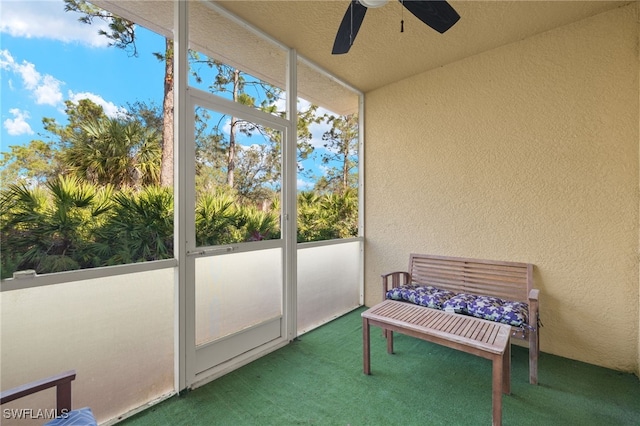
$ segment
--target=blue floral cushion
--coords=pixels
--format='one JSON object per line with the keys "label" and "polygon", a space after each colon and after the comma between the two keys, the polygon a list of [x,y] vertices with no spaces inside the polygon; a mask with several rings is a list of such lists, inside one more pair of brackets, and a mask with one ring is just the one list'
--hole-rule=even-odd
{"label": "blue floral cushion", "polygon": [[419,305],[437,309],[442,309],[443,304],[449,299],[455,296],[454,292],[438,289],[430,286],[426,287],[426,291],[419,293],[415,295],[415,303]]}
{"label": "blue floral cushion", "polygon": [[527,323],[528,315],[528,307],[527,303],[509,301],[494,297],[482,296],[478,296],[473,302],[468,305],[468,310],[470,314],[476,317],[503,323],[518,327]]}
{"label": "blue floral cushion", "polygon": [[386,294],[387,299],[407,301],[419,305],[437,309],[442,309],[442,304],[455,295],[455,293],[437,288],[432,286],[423,286],[414,284],[410,284],[389,290]]}
{"label": "blue floral cushion", "polygon": [[424,286],[413,283],[386,291],[386,299],[405,301],[435,309],[452,310],[457,313],[470,315],[480,318],[499,322],[518,327],[525,327],[528,321],[528,304],[520,302],[515,302],[488,296],[479,296],[463,293],[458,294],[431,286]]}
{"label": "blue floral cushion", "polygon": [[404,300],[416,304],[420,304],[418,300],[420,296],[425,295],[432,294],[436,288],[429,286],[424,286],[416,285],[404,293],[403,292]]}
{"label": "blue floral cushion", "polygon": [[451,308],[456,313],[469,314],[468,306],[476,300],[477,296],[471,294],[461,293],[449,299],[442,304],[442,309],[447,310],[447,308]]}
{"label": "blue floral cushion", "polygon": [[409,301],[411,293],[414,293],[419,286],[415,284],[410,284],[388,290],[386,294],[386,298],[389,299],[403,301]]}

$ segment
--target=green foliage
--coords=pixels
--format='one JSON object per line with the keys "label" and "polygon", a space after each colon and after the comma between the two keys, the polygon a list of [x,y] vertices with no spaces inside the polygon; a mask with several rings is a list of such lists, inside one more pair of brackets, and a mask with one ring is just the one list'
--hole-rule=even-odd
{"label": "green foliage", "polygon": [[357,192],[352,189],[347,189],[343,192],[326,194],[321,199],[320,206],[322,213],[320,216],[321,220],[320,222],[331,236],[332,239],[354,237],[358,235],[358,199]]}
{"label": "green foliage", "polygon": [[[97,266],[98,262],[93,241],[94,226],[100,221],[94,220],[106,212],[109,194],[98,194],[110,192],[110,188],[99,189],[91,185],[70,177],[60,177],[46,184],[46,189],[30,189],[24,185],[12,185],[0,195],[0,216],[2,220],[0,231],[3,264],[2,277],[8,276],[12,271],[6,268],[13,263],[18,270],[33,269],[39,273],[56,272]],[[6,265],[4,259],[8,249],[9,253]]]}
{"label": "green foliage", "polygon": [[22,183],[27,184],[42,184],[56,172],[57,166],[56,160],[58,152],[48,143],[41,140],[32,140],[29,144],[23,145],[9,146],[10,151],[7,153],[1,153],[2,157],[0,160],[0,180],[2,188],[6,188],[10,184]]}
{"label": "green foliage", "polygon": [[357,183],[357,175],[352,171],[357,169],[358,161],[358,116],[355,114],[344,116],[329,116],[327,122],[331,124],[331,128],[323,134],[324,147],[327,149],[327,154],[323,155],[322,159],[322,163],[327,165],[333,162],[339,163],[340,167],[330,169],[324,181],[319,182],[320,185],[333,191],[343,192],[349,188],[353,188]]}
{"label": "green foliage", "polygon": [[324,235],[322,228],[317,227],[317,218],[321,215],[320,202],[320,197],[314,192],[310,191],[300,192],[298,196],[297,217],[297,224],[298,228],[297,237],[297,242],[307,242],[328,239],[328,235]]}
{"label": "green foliage", "polygon": [[237,195],[227,189],[219,189],[213,193],[205,193],[198,199],[195,212],[196,234],[196,241],[198,246],[209,246],[242,242],[279,238],[280,234],[279,216],[273,209],[266,211],[253,206],[240,204]]}
{"label": "green foliage", "polygon": [[318,193],[309,191],[300,193],[298,197],[298,242],[305,242],[354,237],[358,236],[358,198],[355,190],[349,189],[341,193],[331,193],[320,195]]}
{"label": "green foliage", "polygon": [[126,106],[128,120],[134,120],[139,122],[144,127],[148,129],[153,130],[158,134],[162,134],[163,128],[163,116],[162,107],[157,105],[152,100],[148,103],[139,100],[132,103],[128,103]]}
{"label": "green foliage", "polygon": [[170,188],[155,186],[148,186],[138,192],[125,190],[115,194],[114,201],[109,218],[98,232],[106,264],[111,265],[165,259],[173,256],[173,196]]}
{"label": "green foliage", "polygon": [[33,140],[27,146],[12,146],[9,153],[1,153],[3,157],[0,161],[2,188],[6,189],[9,183],[24,183],[28,185],[41,185],[61,174],[74,176],[80,180],[101,185],[113,184],[117,187],[137,187],[157,184],[160,178],[161,138],[158,128],[158,116],[155,107],[137,102],[129,113],[118,118],[108,118],[101,107],[86,98],[77,103],[66,101],[67,124],[63,126],[50,118],[43,118],[43,125],[50,135],[50,141]]}
{"label": "green foliage", "polygon": [[215,193],[207,193],[201,196],[197,202],[195,211],[196,239],[197,246],[207,246],[232,243],[233,242],[241,241],[241,235],[237,227],[241,219],[241,215],[236,206],[235,201],[235,197],[222,191]]}
{"label": "green foliage", "polygon": [[68,171],[79,178],[98,185],[114,184],[117,188],[159,184],[160,174],[160,163],[161,151],[159,134],[153,129],[141,126],[140,122],[106,118],[90,119],[79,125],[82,132],[74,133],[70,141],[69,147],[64,151],[63,156]]}
{"label": "green foliage", "polygon": [[88,99],[82,99],[75,103],[69,100],[65,101],[65,111],[68,121],[68,125],[62,126],[53,119],[46,117],[42,119],[45,130],[51,133],[52,137],[57,138],[52,143],[62,149],[66,148],[72,139],[82,133],[81,127],[85,122],[100,120],[106,118],[103,108]]}
{"label": "green foliage", "polygon": [[243,223],[242,230],[244,235],[243,238],[244,241],[259,241],[269,239],[280,238],[280,231],[279,216],[271,212],[267,212],[248,207],[243,207],[240,209],[243,219]]}
{"label": "green foliage", "polygon": [[[41,188],[29,188],[24,185],[13,185],[0,193],[0,252],[2,278],[9,278],[15,270],[34,269],[40,274],[169,258],[173,257],[173,196],[170,188],[149,185],[138,191],[129,188],[118,191],[111,186],[101,187],[84,182],[72,177],[60,177]],[[225,188],[200,195],[195,210],[197,247],[280,238],[279,199],[275,199],[268,205],[258,207],[239,204],[236,195]],[[354,237],[357,233],[358,200],[355,191],[349,190],[341,194],[319,194],[311,191],[300,193],[298,199],[298,241],[302,242]]]}

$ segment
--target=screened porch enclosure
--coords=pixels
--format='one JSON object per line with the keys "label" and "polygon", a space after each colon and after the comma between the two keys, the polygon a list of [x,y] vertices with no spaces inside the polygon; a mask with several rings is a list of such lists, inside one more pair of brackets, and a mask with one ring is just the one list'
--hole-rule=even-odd
{"label": "screened porch enclosure", "polygon": [[[296,219],[300,208],[299,194],[310,189],[311,171],[321,170],[308,154],[309,145],[320,149],[319,137],[298,134],[297,117],[316,108],[328,117],[360,116],[362,94],[208,1],[178,2],[135,2],[95,1],[97,5],[175,42],[174,180],[173,195],[174,223],[173,257],[168,259],[38,275],[23,271],[2,282],[0,297],[1,356],[0,376],[2,390],[72,369],[78,373],[73,385],[73,408],[90,406],[100,424],[110,424],[185,389],[197,387],[289,343],[294,338],[363,305],[362,169],[357,162],[352,173],[355,183],[356,222],[349,233],[301,237]],[[235,136],[239,162],[268,156],[272,161],[272,181],[259,174],[252,177],[254,182],[262,178],[261,197],[246,197],[245,204],[255,205],[263,216],[273,210],[277,227],[249,229],[244,234],[227,241],[203,238],[203,225],[196,220],[203,195],[228,170],[219,166],[221,160],[197,143],[204,126],[213,129],[215,120],[227,145]],[[277,96],[252,93],[253,105],[222,90],[215,94],[190,76],[188,57],[193,54],[234,71],[249,84],[269,86]],[[55,405],[55,392],[50,390],[3,405],[2,409],[41,409]],[[43,424],[43,419],[3,418],[3,425]],[[325,120],[309,126],[309,133],[327,131],[331,124]],[[251,179],[236,170],[235,181],[251,185]],[[361,155],[362,141],[357,135],[354,155]],[[238,120],[238,134],[232,136],[233,120]]]}

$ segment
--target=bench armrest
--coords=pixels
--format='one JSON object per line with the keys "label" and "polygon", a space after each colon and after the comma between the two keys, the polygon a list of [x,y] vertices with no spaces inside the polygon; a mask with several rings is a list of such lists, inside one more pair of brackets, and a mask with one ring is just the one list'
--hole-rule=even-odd
{"label": "bench armrest", "polygon": [[531,289],[529,293],[528,301],[529,307],[529,325],[536,328],[538,327],[539,315],[539,289]]}
{"label": "bench armrest", "polygon": [[56,405],[58,414],[71,411],[71,382],[76,378],[76,374],[75,370],[72,370],[44,379],[39,380],[4,391],[0,393],[0,404],[7,403],[17,399],[55,386],[57,399]]}
{"label": "bench armrest", "polygon": [[[406,284],[410,284],[410,273],[403,271],[396,271],[380,275],[382,278],[383,296],[383,300],[386,292],[392,288],[396,288]],[[391,287],[389,287],[389,283],[391,283]]]}

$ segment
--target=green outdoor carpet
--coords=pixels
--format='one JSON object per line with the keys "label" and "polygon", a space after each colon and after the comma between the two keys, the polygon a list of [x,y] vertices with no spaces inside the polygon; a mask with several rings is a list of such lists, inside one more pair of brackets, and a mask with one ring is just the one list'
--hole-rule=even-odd
{"label": "green outdoor carpet", "polygon": [[[491,362],[485,359],[395,333],[394,354],[389,356],[379,328],[371,327],[371,354],[372,376],[362,374],[362,345],[361,308],[311,332],[285,347],[183,396],[175,396],[122,422],[130,426],[226,425],[491,425]],[[503,425],[640,425],[640,382],[636,376],[542,353],[539,364],[539,386],[528,384],[528,353],[526,348],[512,346],[512,395],[503,397]]]}

